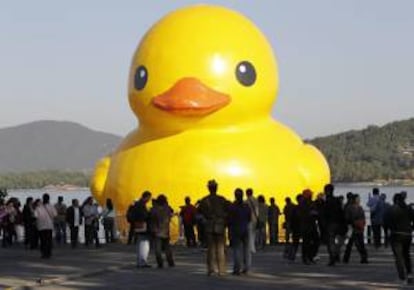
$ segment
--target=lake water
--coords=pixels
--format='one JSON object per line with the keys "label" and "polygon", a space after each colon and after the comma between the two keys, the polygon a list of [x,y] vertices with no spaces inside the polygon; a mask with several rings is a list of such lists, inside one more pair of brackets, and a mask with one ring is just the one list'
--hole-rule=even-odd
{"label": "lake water", "polygon": [[[69,205],[72,199],[77,198],[81,203],[91,194],[88,188],[81,188],[81,189],[61,191],[55,190],[30,189],[14,190],[9,190],[9,197],[18,197],[23,205],[26,198],[30,196],[34,198],[41,198],[44,192],[48,192],[51,198],[51,202],[53,203],[57,202],[57,197],[61,195],[64,197],[65,203]],[[359,193],[362,205],[364,206],[368,198],[368,194],[372,192],[372,186],[365,186],[350,184],[339,184],[335,186],[335,195],[337,196],[341,195],[345,196],[347,192]],[[381,193],[387,194],[387,201],[392,202],[392,197],[396,192],[407,191],[407,203],[414,203],[414,186],[412,187],[402,186],[398,187],[394,186],[385,186],[383,187],[379,187]]]}

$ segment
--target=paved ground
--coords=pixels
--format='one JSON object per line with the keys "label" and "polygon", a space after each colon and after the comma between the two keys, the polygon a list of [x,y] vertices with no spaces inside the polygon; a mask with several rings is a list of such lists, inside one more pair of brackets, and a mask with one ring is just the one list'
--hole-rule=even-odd
{"label": "paved ground", "polygon": [[[106,245],[100,249],[89,249],[81,248],[74,250],[67,247],[56,248],[52,260],[40,260],[38,251],[27,251],[18,246],[11,249],[0,249],[0,289],[54,289],[58,290],[83,289],[188,289],[194,290],[215,289],[236,289],[240,290],[257,288],[262,289],[399,289],[404,287],[398,284],[392,256],[389,249],[375,250],[369,248],[370,258],[370,265],[360,265],[357,253],[353,252],[353,258],[348,265],[340,264],[334,267],[326,267],[327,258],[326,251],[322,248],[319,264],[307,266],[300,263],[287,264],[282,258],[282,246],[270,247],[254,255],[253,260],[254,266],[250,275],[237,277],[230,275],[223,277],[207,277],[204,262],[205,252],[198,250],[189,250],[182,247],[175,247],[175,257],[177,266],[173,268],[157,269],[136,269],[134,264],[135,252],[135,247],[120,244]],[[150,261],[155,265],[153,253]],[[231,269],[229,260],[229,274]],[[410,288],[405,285],[404,289]]]}

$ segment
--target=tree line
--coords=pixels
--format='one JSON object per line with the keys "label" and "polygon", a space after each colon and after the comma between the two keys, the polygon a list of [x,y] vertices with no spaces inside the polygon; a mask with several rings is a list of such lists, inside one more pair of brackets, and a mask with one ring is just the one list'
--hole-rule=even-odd
{"label": "tree line", "polygon": [[327,159],[330,166],[333,180],[339,182],[355,182],[379,180],[414,180],[414,118],[409,120],[394,122],[381,127],[375,126],[370,126],[365,129],[356,131],[356,130],[315,139],[307,141],[320,149]]}
{"label": "tree line", "polygon": [[81,187],[85,187],[89,186],[90,174],[85,172],[65,171],[46,170],[44,171],[38,171],[18,173],[6,173],[0,175],[0,188],[16,189],[17,188],[25,189],[34,188],[42,188],[48,185],[53,185],[68,184],[75,185]]}

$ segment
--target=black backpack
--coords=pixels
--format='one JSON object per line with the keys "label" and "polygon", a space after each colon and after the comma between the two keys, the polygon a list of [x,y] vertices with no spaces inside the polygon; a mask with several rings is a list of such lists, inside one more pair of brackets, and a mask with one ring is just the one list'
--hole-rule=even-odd
{"label": "black backpack", "polygon": [[135,203],[134,205],[130,205],[128,208],[126,215],[126,220],[127,218],[128,223],[132,223],[134,220],[134,209]]}

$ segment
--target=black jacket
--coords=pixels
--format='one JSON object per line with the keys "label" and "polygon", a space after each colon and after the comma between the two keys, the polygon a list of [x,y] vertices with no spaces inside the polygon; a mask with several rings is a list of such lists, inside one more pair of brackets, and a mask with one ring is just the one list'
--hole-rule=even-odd
{"label": "black jacket", "polygon": [[[69,225],[70,227],[74,227],[74,208],[75,207],[71,206],[67,209],[66,216],[66,221]],[[80,219],[80,223],[78,224],[82,224],[83,216],[82,211],[80,207],[78,207],[79,211]]]}
{"label": "black jacket", "polygon": [[385,213],[384,220],[384,224],[390,229],[392,233],[403,233],[411,235],[414,216],[413,210],[407,205],[404,203],[397,203],[390,207]]}

